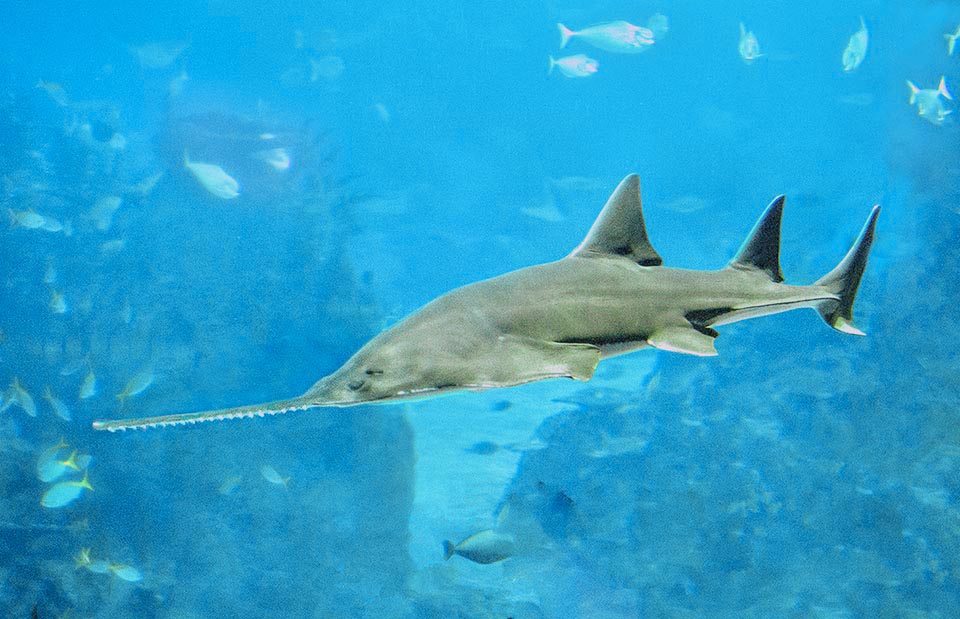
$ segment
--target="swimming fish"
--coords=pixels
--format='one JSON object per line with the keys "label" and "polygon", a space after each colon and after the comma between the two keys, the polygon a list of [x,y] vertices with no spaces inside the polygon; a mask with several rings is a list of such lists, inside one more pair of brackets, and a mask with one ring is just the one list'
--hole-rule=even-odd
{"label": "swimming fish", "polygon": [[120,400],[122,406],[126,399],[140,394],[152,385],[154,380],[154,373],[152,367],[146,367],[135,374],[127,383],[121,392],[116,395],[116,399]]}
{"label": "swimming fish", "polygon": [[600,64],[594,59],[590,58],[584,54],[576,54],[578,55],[569,56],[556,59],[552,56],[548,56],[549,60],[549,65],[548,74],[552,73],[554,67],[557,67],[562,74],[569,78],[584,77],[588,77],[597,73]]}
{"label": "swimming fish", "polygon": [[954,51],[956,42],[959,37],[960,39],[960,25],[959,25],[954,33],[950,33],[944,34],[944,38],[947,40],[948,56],[952,56]]}
{"label": "swimming fish", "polygon": [[20,383],[18,378],[15,377],[5,393],[3,404],[0,407],[0,412],[4,411],[13,405],[17,405],[31,417],[36,417],[36,406],[32,397]]}
{"label": "swimming fish", "polygon": [[285,488],[287,488],[291,478],[289,476],[283,477],[270,465],[261,465],[260,471],[263,478],[270,483],[283,486]]}
{"label": "swimming fish", "polygon": [[50,286],[56,282],[58,275],[56,267],[51,257],[47,262],[47,266],[44,273],[42,282]]}
{"label": "swimming fish", "polygon": [[170,65],[189,47],[189,43],[180,41],[162,41],[127,47],[131,53],[135,56],[143,68],[152,69],[161,69]]}
{"label": "swimming fish", "polygon": [[81,481],[70,481],[58,482],[45,492],[41,499],[41,505],[47,508],[59,508],[68,505],[78,498],[83,494],[84,489],[94,491],[88,480],[86,471]]}
{"label": "swimming fish", "polygon": [[857,68],[863,61],[867,52],[868,40],[868,32],[862,15],[860,18],[861,28],[851,36],[847,45],[843,52],[842,57],[843,70],[846,72],[851,72]]}
{"label": "swimming fish", "polygon": [[45,231],[52,232],[61,232],[65,230],[64,225],[60,221],[55,218],[48,216],[43,216],[43,221],[39,228]]}
{"label": "swimming fish", "polygon": [[239,475],[231,475],[225,478],[218,488],[218,493],[225,496],[231,495],[239,486],[243,478]]}
{"label": "swimming fish", "polygon": [[281,147],[256,152],[254,156],[273,168],[278,171],[284,171],[289,169],[291,165],[291,159],[286,149]]}
{"label": "swimming fish", "polygon": [[122,564],[110,565],[109,569],[116,577],[129,582],[139,582],[143,577],[140,571],[131,566]]}
{"label": "swimming fish", "polygon": [[88,548],[82,548],[74,558],[76,569],[82,567],[93,573],[103,574],[108,573],[111,569],[111,565],[109,561],[104,559],[92,559],[90,555],[92,549]]}
{"label": "swimming fish", "polygon": [[879,207],[874,207],[853,247],[834,269],[810,285],[784,285],[779,260],[780,223],[784,199],[780,196],[770,204],[730,264],[715,272],[664,267],[648,238],[642,214],[639,176],[629,175],[617,187],[582,243],[563,259],[515,271],[450,291],[370,340],[339,369],[320,380],[301,396],[268,403],[211,411],[122,420],[97,420],[92,427],[111,431],[265,415],[324,406],[339,407],[428,397],[463,390],[480,391],[560,377],[588,381],[602,359],[650,347],[699,356],[715,356],[716,326],[799,308],[814,308],[828,325],[844,333],[863,335],[853,324],[853,305],[874,236]]}
{"label": "swimming fish", "polygon": [[38,457],[36,465],[36,473],[39,480],[46,483],[52,482],[70,470],[78,470],[67,462],[75,464],[75,460],[69,456],[66,461],[60,460],[60,452],[69,446],[62,438],[57,444],[43,450]]}
{"label": "swimming fish", "polygon": [[27,229],[40,229],[46,224],[46,218],[42,215],[31,209],[19,212],[8,209],[10,220],[10,227],[21,227]]}
{"label": "swimming fish", "polygon": [[481,564],[490,564],[510,558],[515,553],[515,542],[512,536],[496,532],[492,530],[484,530],[470,536],[455,545],[450,540],[444,540],[442,544],[444,555],[444,560],[449,560],[455,553],[473,562]]}
{"label": "swimming fish", "polygon": [[93,220],[96,228],[101,231],[107,231],[111,227],[113,218],[116,212],[122,204],[122,200],[121,196],[112,195],[101,197],[97,200],[87,216]]}
{"label": "swimming fish", "polygon": [[561,49],[565,47],[572,37],[577,37],[595,47],[609,52],[620,53],[638,53],[644,51],[655,43],[653,32],[647,28],[631,24],[625,21],[613,21],[592,26],[580,31],[573,31],[561,23],[556,24],[561,34]]}
{"label": "swimming fish", "polygon": [[92,369],[90,369],[84,379],[79,392],[79,399],[87,399],[96,395],[97,389],[96,377]]}
{"label": "swimming fish", "polygon": [[217,197],[224,199],[233,199],[239,197],[239,184],[218,165],[207,163],[191,162],[188,155],[185,151],[184,156],[184,165],[207,191]]}
{"label": "swimming fish", "polygon": [[945,104],[944,100],[953,101],[952,96],[947,89],[944,78],[942,76],[937,89],[921,89],[908,80],[907,84],[910,90],[909,104],[917,106],[919,115],[935,125],[942,125],[947,115],[954,111]]}
{"label": "swimming fish", "polygon": [[51,298],[49,303],[49,307],[52,313],[57,314],[65,314],[68,310],[68,306],[63,294],[52,288],[50,290],[51,294]]}
{"label": "swimming fish", "polygon": [[57,104],[62,107],[69,105],[69,98],[64,88],[60,84],[52,82],[46,82],[42,79],[37,82],[36,87],[42,90]]}
{"label": "swimming fish", "polygon": [[70,410],[64,402],[54,396],[49,385],[46,385],[44,392],[43,397],[49,404],[53,412],[59,417],[65,421],[71,421],[72,417]]}
{"label": "swimming fish", "polygon": [[739,23],[740,32],[740,37],[738,47],[739,54],[747,64],[752,64],[757,58],[762,56],[757,38],[752,31],[747,31],[743,21]]}

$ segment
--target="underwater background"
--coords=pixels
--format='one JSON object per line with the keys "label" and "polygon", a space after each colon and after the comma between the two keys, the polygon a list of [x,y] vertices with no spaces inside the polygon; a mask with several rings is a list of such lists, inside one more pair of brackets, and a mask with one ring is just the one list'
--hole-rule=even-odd
{"label": "underwater background", "polygon": [[[948,93],[960,90],[960,48],[950,55],[946,35],[960,26],[960,3],[907,0],[863,2],[371,2],[12,2],[0,10],[0,206],[10,223],[0,227],[0,606],[4,617],[99,618],[301,617],[946,619],[960,616],[960,402],[957,274],[960,270],[960,126]],[[579,244],[618,181],[639,172],[650,239],[669,266],[712,270],[726,265],[769,200],[785,194],[782,260],[787,283],[812,283],[841,259],[875,203],[884,208],[855,311],[863,339],[831,331],[812,311],[792,312],[720,327],[719,357],[703,359],[650,349],[603,362],[589,384],[562,380],[387,406],[313,410],[274,417],[114,434],[93,431],[91,421],[212,409],[295,396],[343,363],[371,336],[453,287],[564,256]],[[576,36],[561,50],[558,22],[576,30],[620,20],[643,26],[656,16],[656,41],[640,54],[603,50]],[[490,530],[513,541],[508,559],[487,564],[444,554],[442,546]],[[862,17],[870,36],[863,63],[846,72],[841,58]],[[738,49],[741,22],[756,35],[761,55],[749,62]],[[548,61],[581,55],[596,69],[570,74]],[[908,80],[925,91],[912,106]]]}

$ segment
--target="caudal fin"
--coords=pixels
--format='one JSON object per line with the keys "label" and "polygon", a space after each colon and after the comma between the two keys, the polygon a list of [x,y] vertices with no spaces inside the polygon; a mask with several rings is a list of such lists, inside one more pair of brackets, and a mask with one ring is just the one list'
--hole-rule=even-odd
{"label": "caudal fin", "polygon": [[855,243],[840,263],[832,270],[813,284],[820,286],[839,297],[838,300],[826,300],[817,305],[817,310],[828,325],[841,332],[858,335],[866,335],[853,324],[853,305],[867,261],[870,249],[873,242],[876,223],[880,210],[880,206],[875,206],[869,216]]}
{"label": "caudal fin", "polygon": [[561,35],[561,39],[560,48],[564,48],[569,41],[569,40],[574,34],[574,32],[561,23],[558,23],[557,25]]}
{"label": "caudal fin", "polygon": [[448,540],[443,540],[442,544],[444,556],[444,560],[447,560],[451,558],[455,552],[455,545]]}
{"label": "caudal fin", "polygon": [[911,94],[910,95],[909,104],[912,105],[916,102],[916,96],[920,89],[914,84],[911,81],[907,80],[907,84]]}

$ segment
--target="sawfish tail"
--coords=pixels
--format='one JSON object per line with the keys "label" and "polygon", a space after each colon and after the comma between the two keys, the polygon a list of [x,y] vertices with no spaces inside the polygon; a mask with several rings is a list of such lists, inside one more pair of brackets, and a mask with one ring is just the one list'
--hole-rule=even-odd
{"label": "sawfish tail", "polygon": [[297,410],[303,410],[317,406],[305,398],[299,397],[291,399],[217,410],[118,420],[98,420],[93,422],[93,429],[98,430],[106,430],[112,432],[129,429],[143,429],[156,427],[171,426],[229,419],[247,418],[257,416],[275,415]]}
{"label": "sawfish tail", "polygon": [[875,206],[869,216],[856,241],[841,262],[832,270],[813,284],[817,286],[821,286],[837,296],[839,300],[828,300],[820,302],[816,309],[828,325],[841,332],[858,335],[866,335],[853,323],[853,306],[874,238],[875,227],[880,210],[880,206]]}

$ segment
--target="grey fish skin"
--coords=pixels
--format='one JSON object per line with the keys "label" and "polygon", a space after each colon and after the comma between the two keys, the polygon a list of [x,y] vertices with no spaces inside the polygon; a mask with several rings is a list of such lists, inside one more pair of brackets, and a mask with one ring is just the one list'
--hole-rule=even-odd
{"label": "grey fish skin", "polygon": [[473,562],[484,565],[495,563],[508,559],[515,553],[515,542],[512,536],[496,532],[492,530],[484,530],[470,536],[455,545],[447,539],[442,542],[444,560],[449,560],[455,553]]}
{"label": "grey fish skin", "polygon": [[853,323],[853,305],[874,236],[879,207],[874,207],[853,247],[834,269],[811,285],[784,285],[779,261],[780,227],[784,199],[780,196],[769,205],[730,264],[717,271],[701,271],[666,267],[648,240],[642,214],[639,178],[631,174],[619,184],[585,239],[569,256],[554,262],[528,267],[448,292],[369,341],[339,369],[320,380],[301,396],[276,402],[194,413],[94,422],[94,429],[111,431],[265,415],[325,406],[341,407],[428,397],[448,392],[506,387],[557,377],[588,381],[600,360],[649,347],[701,356],[715,355],[716,326],[798,308],[814,308],[833,329],[863,336]]}

